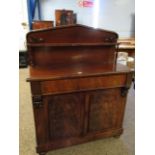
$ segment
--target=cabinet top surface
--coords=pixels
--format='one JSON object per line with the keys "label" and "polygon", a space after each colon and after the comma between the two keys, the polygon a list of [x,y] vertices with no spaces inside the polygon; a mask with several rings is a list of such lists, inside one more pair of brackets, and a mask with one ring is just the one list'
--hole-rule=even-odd
{"label": "cabinet top surface", "polygon": [[116,69],[115,66],[112,70],[111,66],[103,65],[98,64],[91,66],[82,65],[72,66],[63,67],[59,68],[43,69],[30,67],[29,69],[30,73],[30,77],[26,80],[29,81],[39,81],[48,80],[65,79],[76,78],[94,76],[100,76],[104,75],[117,74],[133,72],[126,66],[122,65],[118,63],[116,66]]}

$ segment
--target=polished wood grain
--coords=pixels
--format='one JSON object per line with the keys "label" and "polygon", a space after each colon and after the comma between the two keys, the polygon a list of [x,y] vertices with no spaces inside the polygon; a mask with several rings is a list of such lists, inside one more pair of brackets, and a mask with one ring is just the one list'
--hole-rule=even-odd
{"label": "polished wood grain", "polygon": [[87,136],[77,137],[67,138],[64,140],[65,139],[54,141],[52,143],[52,141],[48,143],[46,143],[43,145],[41,145],[37,146],[37,151],[38,153],[43,151],[48,152],[49,150],[53,150],[62,148],[67,147],[73,145],[81,144],[87,142],[94,140],[105,138],[111,137],[113,136],[115,137],[121,135],[123,133],[123,129],[121,128],[119,129],[110,129],[103,132],[93,133],[85,135]]}
{"label": "polished wood grain", "polygon": [[81,93],[77,93],[79,94],[72,94],[60,95],[48,97],[45,98],[48,100],[49,110],[49,121],[50,119],[49,125],[50,140],[61,139],[65,139],[71,137],[76,137],[81,135],[82,131],[82,121],[81,112],[83,107],[82,106],[84,105],[82,105],[84,98]]}
{"label": "polished wood grain", "polygon": [[111,31],[99,29],[95,29],[90,27],[77,24],[76,25],[64,26],[43,30],[35,31],[31,32],[27,34],[27,44],[31,43],[31,45],[34,44],[34,45],[40,43],[77,43],[75,44],[80,43],[117,43],[118,35],[117,33]]}
{"label": "polished wood grain", "polygon": [[104,31],[99,29],[97,30],[89,27],[78,25],[73,25],[71,26],[66,26],[55,28],[50,29],[31,32],[27,34],[27,42],[29,57],[29,64],[34,67],[53,68],[60,65],[60,66],[65,65],[67,66],[81,64],[85,63],[91,65],[98,63],[96,62],[101,62],[105,64],[111,65],[112,68],[115,62],[116,58],[116,52],[115,47],[117,44],[117,40],[118,36],[116,33],[109,31],[104,30]]}
{"label": "polished wood grain", "polygon": [[125,104],[124,99],[125,98],[121,97],[120,90],[119,88],[111,88],[113,89],[109,89],[93,92],[90,93],[90,103],[89,122],[89,132],[99,131],[103,131],[107,129],[110,129],[121,128],[121,119],[119,118],[120,116],[120,110],[123,104]]}
{"label": "polished wood grain", "polygon": [[[92,46],[76,47],[77,48],[71,46],[63,47],[59,46],[57,47],[41,47],[33,48],[33,54],[32,58],[35,63],[33,65],[44,68],[54,68],[60,65],[61,66],[68,66],[73,65],[71,66],[78,64],[78,63],[83,64],[93,65],[99,62],[102,62],[104,66],[104,64],[107,64],[113,66],[113,65],[115,62],[115,53],[114,55],[115,50],[115,46],[106,47],[104,46],[96,46],[90,47]],[[107,59],[108,57],[108,61]]]}
{"label": "polished wood grain", "polygon": [[114,32],[105,30],[95,29],[86,26],[78,25],[66,26],[32,32],[28,33],[27,38],[27,43],[29,59],[29,70],[30,76],[27,80],[31,86],[32,100],[36,132],[37,145],[36,150],[40,155],[45,155],[48,151],[56,149],[86,142],[96,139],[121,135],[123,132],[123,122],[127,93],[132,81],[132,76],[133,72],[127,67],[116,63],[117,43],[118,35]]}
{"label": "polished wood grain", "polygon": [[[79,78],[69,79],[61,80],[51,81],[47,81],[41,82],[41,89],[43,94],[58,93],[64,92],[79,91],[85,90],[102,89],[116,87],[121,87],[125,85],[126,79],[126,75],[122,74],[117,74],[119,75],[113,75],[105,76],[99,77],[101,76],[95,77],[91,77]],[[105,82],[106,80],[106,84]]]}
{"label": "polished wood grain", "polygon": [[117,74],[133,72],[128,67],[118,63],[117,65],[113,64],[113,66],[106,64],[107,65],[97,62],[99,63],[97,63],[93,65],[84,64],[82,65],[80,64],[68,66],[57,66],[54,68],[47,69],[45,68],[31,67],[30,65],[29,70],[31,76],[28,79],[27,77],[27,81],[41,81],[48,80],[65,79],[69,79],[79,77],[84,77],[108,75]]}

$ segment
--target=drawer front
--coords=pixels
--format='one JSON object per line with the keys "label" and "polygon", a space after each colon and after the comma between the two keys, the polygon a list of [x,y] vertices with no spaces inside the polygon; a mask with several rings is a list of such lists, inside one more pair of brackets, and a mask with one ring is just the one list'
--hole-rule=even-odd
{"label": "drawer front", "polygon": [[41,82],[41,90],[43,94],[54,93],[58,93],[69,92],[76,91],[89,90],[98,89],[107,88],[120,87],[124,86],[126,81],[126,74],[120,74],[116,75],[108,75],[100,77],[88,77],[72,79],[57,80],[51,81],[45,81]]}

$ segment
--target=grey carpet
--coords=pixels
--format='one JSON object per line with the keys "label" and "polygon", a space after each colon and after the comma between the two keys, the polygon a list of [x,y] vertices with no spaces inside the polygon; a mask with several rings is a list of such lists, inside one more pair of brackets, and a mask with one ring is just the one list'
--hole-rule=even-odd
{"label": "grey carpet", "polygon": [[[135,119],[134,112],[134,99],[135,97],[133,88],[132,86],[129,92],[126,109],[124,121],[124,131],[123,136],[122,134],[120,138],[108,138],[87,143],[69,147],[67,148],[57,150],[48,152],[47,155],[134,155],[135,150],[134,137],[135,137],[134,132],[135,125],[134,124],[135,122],[134,117]],[[35,142],[35,135],[34,124],[31,100],[30,88],[29,83],[26,82],[26,78],[28,77],[28,69],[20,69],[19,74],[20,78],[19,82],[20,86],[20,93],[19,91],[20,100],[19,98],[20,104],[19,102],[20,111],[19,115],[20,115],[19,121],[20,121],[19,127],[20,133],[20,155],[37,155],[36,151],[35,150],[36,143]]]}

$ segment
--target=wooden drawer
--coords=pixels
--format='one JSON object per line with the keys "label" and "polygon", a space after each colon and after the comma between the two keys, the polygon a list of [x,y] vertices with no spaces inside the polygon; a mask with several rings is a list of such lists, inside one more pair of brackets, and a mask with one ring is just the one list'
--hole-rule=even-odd
{"label": "wooden drawer", "polygon": [[91,77],[77,78],[69,79],[57,80],[45,81],[41,82],[41,90],[43,94],[54,93],[70,92],[77,91],[88,90],[99,89],[108,88],[121,87],[125,85],[126,79],[126,74],[119,74],[117,75],[110,75],[102,76]]}

